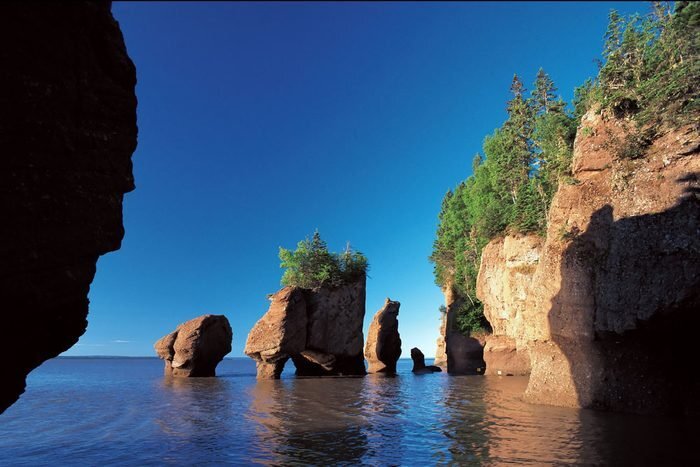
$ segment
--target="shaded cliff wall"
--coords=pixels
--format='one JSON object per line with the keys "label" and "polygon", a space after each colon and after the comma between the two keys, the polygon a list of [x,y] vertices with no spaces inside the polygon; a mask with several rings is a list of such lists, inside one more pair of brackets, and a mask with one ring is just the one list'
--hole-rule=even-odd
{"label": "shaded cliff wall", "polygon": [[458,311],[462,304],[462,298],[457,295],[454,291],[452,283],[448,282],[442,289],[443,294],[445,298],[445,312],[442,316],[439,330],[440,334],[437,340],[437,347],[434,361],[434,365],[447,369],[448,365],[447,346],[447,342],[449,334],[456,331],[456,320]]}
{"label": "shaded cliff wall", "polygon": [[434,365],[447,369],[447,362],[446,339],[448,333],[454,329],[457,311],[462,302],[454,292],[451,283],[447,283],[442,289],[443,294],[445,298],[445,313],[442,314],[441,319],[434,362]]}
{"label": "shaded cliff wall", "polygon": [[121,32],[111,14],[109,2],[32,3],[10,2],[0,6],[0,144],[3,152],[0,174],[0,204],[4,217],[0,229],[0,296],[4,297],[1,312],[5,332],[0,344],[0,353],[4,356],[3,383],[0,387],[0,412],[12,404],[24,390],[26,375],[44,361],[70,348],[86,330],[88,306],[88,293],[99,255],[119,248],[124,232],[122,221],[122,195],[134,188],[131,156],[136,147],[137,129],[136,124],[135,69],[127,54]]}
{"label": "shaded cliff wall", "polygon": [[[531,276],[522,278],[520,287],[529,291],[517,314],[508,313],[507,300],[499,301],[502,291],[482,286],[482,295],[491,325],[529,351],[532,371],[525,398],[531,402],[576,407],[588,407],[637,412],[686,412],[698,410],[692,394],[697,393],[699,366],[693,356],[692,333],[700,322],[700,209],[698,179],[700,172],[700,136],[696,125],[668,131],[650,144],[641,159],[620,158],[613,142],[623,140],[631,125],[626,119],[592,111],[583,117],[574,148],[573,184],[561,184],[551,206],[546,240],[541,248],[537,265]],[[505,270],[505,265],[482,264],[481,282],[490,270]],[[489,260],[485,254],[484,261],[505,261],[506,257],[495,255]],[[485,249],[499,250],[498,239]]]}

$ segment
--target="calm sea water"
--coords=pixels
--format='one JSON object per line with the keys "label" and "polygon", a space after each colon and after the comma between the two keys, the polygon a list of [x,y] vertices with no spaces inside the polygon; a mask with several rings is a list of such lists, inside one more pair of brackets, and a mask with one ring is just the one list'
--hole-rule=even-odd
{"label": "calm sea water", "polygon": [[635,416],[530,405],[519,400],[528,380],[517,377],[448,376],[444,374],[413,376],[410,360],[400,360],[398,377],[294,379],[292,363],[279,381],[256,382],[254,363],[248,359],[227,359],[219,365],[220,377],[209,379],[171,379],[162,377],[162,361],[148,358],[138,359],[59,358],[47,362],[29,376],[28,391],[0,417],[0,465],[139,465],[186,464],[209,465],[235,464],[308,465],[442,465],[517,464],[698,465],[696,421]]}

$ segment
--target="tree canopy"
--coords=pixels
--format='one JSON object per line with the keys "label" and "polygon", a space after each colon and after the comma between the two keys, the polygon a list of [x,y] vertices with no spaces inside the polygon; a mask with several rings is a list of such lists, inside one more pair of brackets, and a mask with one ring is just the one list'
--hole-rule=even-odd
{"label": "tree canopy", "polygon": [[700,102],[700,62],[697,57],[700,50],[700,2],[679,1],[673,6],[668,2],[653,2],[651,13],[645,16],[633,15],[625,18],[612,10],[604,42],[603,59],[596,79],[587,81],[575,91],[571,109],[558,94],[554,82],[543,69],[538,70],[530,97],[518,75],[514,76],[510,89],[513,96],[507,104],[508,119],[483,141],[483,155],[476,154],[472,166],[472,175],[444,195],[439,216],[439,223],[430,259],[433,264],[436,283],[441,287],[451,287],[464,301],[456,319],[460,330],[466,334],[487,327],[482,305],[475,296],[476,282],[483,247],[497,235],[534,233],[545,234],[551,200],[561,181],[575,183],[570,174],[575,132],[583,114],[594,105],[611,110],[633,120],[638,127],[629,134],[632,147],[622,147],[620,154],[635,158],[644,153],[637,146],[648,143],[650,130],[654,133],[662,128],[697,121]]}
{"label": "tree canopy", "polygon": [[336,287],[353,282],[365,276],[368,268],[367,258],[360,251],[354,251],[348,242],[345,250],[340,253],[329,252],[327,245],[316,229],[311,239],[307,238],[297,243],[297,249],[293,251],[280,247],[279,252],[279,257],[281,261],[280,267],[285,269],[280,283],[286,286],[296,286],[310,289],[314,289],[324,286]]}

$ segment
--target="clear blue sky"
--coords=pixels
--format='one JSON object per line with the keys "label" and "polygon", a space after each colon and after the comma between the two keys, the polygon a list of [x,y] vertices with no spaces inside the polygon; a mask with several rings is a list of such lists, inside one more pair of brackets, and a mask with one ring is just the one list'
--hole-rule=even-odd
{"label": "clear blue sky", "polygon": [[133,157],[136,190],[126,196],[124,206],[125,237],[121,250],[100,258],[92,289],[88,331],[67,355],[153,355],[152,343],[186,320],[205,313],[226,314],[234,329],[233,356],[242,356],[247,333],[268,307],[266,295],[280,288],[278,246],[291,247],[318,228],[332,249],[341,249],[348,240],[370,259],[365,328],[386,297],[401,301],[400,328],[405,358],[413,345],[434,356],[442,294],[434,284],[429,257],[442,195],[470,174],[472,156],[480,150],[484,136],[502,123],[513,72],[531,84],[540,66],[548,72],[568,101],[574,88],[595,73],[609,9],[646,12],[648,4],[630,3],[326,3],[113,3],[113,14],[122,27],[129,53],[137,67],[139,145]]}

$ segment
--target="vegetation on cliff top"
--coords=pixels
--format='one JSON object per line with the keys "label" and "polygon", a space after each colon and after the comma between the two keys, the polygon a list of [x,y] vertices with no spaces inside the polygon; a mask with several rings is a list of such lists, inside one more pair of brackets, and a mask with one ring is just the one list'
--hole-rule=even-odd
{"label": "vegetation on cliff top", "polygon": [[611,109],[617,116],[631,117],[639,126],[653,127],[655,131],[671,128],[695,121],[700,110],[700,25],[700,5],[696,2],[675,2],[675,7],[669,2],[652,2],[652,12],[644,16],[636,14],[626,18],[621,16],[613,9],[610,13],[601,66],[596,81],[586,83],[579,91],[587,106],[598,104],[602,108]]}
{"label": "vegetation on cliff top", "polygon": [[282,276],[281,283],[286,286],[296,286],[311,289],[315,289],[324,286],[336,287],[353,282],[365,276],[368,268],[367,258],[360,252],[353,250],[349,243],[344,251],[340,253],[329,252],[326,243],[321,238],[320,233],[316,230],[311,239],[307,238],[297,243],[297,249],[293,251],[280,247],[279,252],[279,257],[281,261],[280,267],[286,269]]}
{"label": "vegetation on cliff top", "polygon": [[482,249],[495,236],[507,234],[545,233],[550,202],[560,183],[577,183],[570,174],[573,143],[577,126],[583,114],[592,106],[613,111],[619,117],[624,116],[633,121],[628,139],[617,144],[618,155],[625,157],[640,157],[659,129],[695,121],[699,110],[700,70],[698,55],[700,48],[700,7],[698,3],[676,2],[675,9],[668,2],[653,2],[652,14],[642,17],[636,14],[624,19],[612,10],[598,77],[575,89],[572,109],[560,98],[550,77],[540,68],[529,98],[519,76],[514,76],[511,88],[513,96],[507,105],[508,117],[505,123],[485,139],[483,147],[484,158],[479,154],[474,158],[472,175],[444,196],[439,216],[439,224],[430,259],[433,263],[436,283],[441,287],[452,287],[464,304],[457,314],[458,329],[466,334],[489,327],[475,293]]}
{"label": "vegetation on cliff top", "polygon": [[482,248],[495,236],[506,233],[544,233],[550,202],[561,178],[568,177],[576,126],[573,116],[559,95],[551,78],[540,68],[530,97],[518,75],[514,76],[511,87],[512,98],[507,104],[508,118],[502,126],[485,139],[483,147],[484,157],[477,155],[473,162],[473,174],[444,196],[439,217],[439,225],[430,260],[434,263],[436,282],[441,287],[451,286],[464,301],[456,320],[461,332],[468,333],[489,327],[483,316],[483,309],[475,294],[476,284]]}

